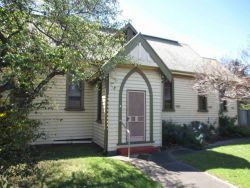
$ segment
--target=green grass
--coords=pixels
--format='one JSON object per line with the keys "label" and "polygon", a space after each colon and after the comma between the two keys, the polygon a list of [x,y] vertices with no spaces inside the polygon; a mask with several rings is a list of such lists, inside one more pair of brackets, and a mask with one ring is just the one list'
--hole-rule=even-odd
{"label": "green grass", "polygon": [[203,151],[190,154],[179,157],[179,159],[203,171],[205,171],[240,187],[249,188],[250,186],[250,139],[241,139],[239,140],[235,140],[232,144],[224,146],[217,147]]}
{"label": "green grass", "polygon": [[70,145],[45,147],[38,149],[41,155],[34,168],[35,173],[23,179],[19,183],[19,185],[26,185],[23,187],[49,187],[53,188],[60,187],[131,187],[161,187],[159,183],[155,182],[149,177],[144,174],[133,166],[127,163],[102,156],[101,152],[91,146],[77,145],[78,146]]}

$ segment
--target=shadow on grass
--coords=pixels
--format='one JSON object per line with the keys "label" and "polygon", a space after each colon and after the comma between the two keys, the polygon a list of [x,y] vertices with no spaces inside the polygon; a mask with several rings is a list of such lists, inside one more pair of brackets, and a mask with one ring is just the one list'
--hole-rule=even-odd
{"label": "shadow on grass", "polygon": [[205,151],[201,151],[179,157],[177,158],[184,162],[189,164],[200,169],[200,170],[205,171],[211,169],[223,168],[226,169],[250,169],[250,163],[246,159],[236,156],[228,154],[218,152],[210,150],[203,150]]}
{"label": "shadow on grass", "polygon": [[[86,168],[82,168],[82,170],[74,170],[68,173],[65,173],[64,163],[55,163],[54,165],[50,165],[50,168],[40,168],[37,175],[36,186],[56,188],[57,187],[146,187],[160,187],[157,183],[152,181],[149,177],[145,176],[139,171],[132,167],[122,162],[105,158],[94,158],[87,164]],[[98,160],[95,162],[93,161]]]}
{"label": "shadow on grass", "polygon": [[35,153],[36,159],[37,161],[50,160],[54,160],[74,158],[97,156],[101,156],[103,155],[103,151],[98,145],[91,143],[93,144],[70,144],[46,145],[42,145],[36,146],[36,155]]}

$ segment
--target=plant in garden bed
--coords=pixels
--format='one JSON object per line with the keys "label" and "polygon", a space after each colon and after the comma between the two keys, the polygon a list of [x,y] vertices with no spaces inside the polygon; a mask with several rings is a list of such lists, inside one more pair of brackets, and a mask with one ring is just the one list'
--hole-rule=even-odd
{"label": "plant in garden bed", "polygon": [[217,132],[213,125],[209,123],[207,124],[202,122],[194,121],[189,124],[186,124],[182,125],[171,122],[169,122],[163,121],[163,131],[162,129],[163,137],[163,145],[180,145],[196,149],[200,149],[204,147],[207,143],[214,140],[217,136]]}
{"label": "plant in garden bed", "polygon": [[233,138],[246,137],[250,137],[250,127],[248,126],[240,126],[236,125],[236,121],[237,119],[236,117],[232,117],[234,118],[222,114],[219,118],[219,132],[220,136],[227,138]]}

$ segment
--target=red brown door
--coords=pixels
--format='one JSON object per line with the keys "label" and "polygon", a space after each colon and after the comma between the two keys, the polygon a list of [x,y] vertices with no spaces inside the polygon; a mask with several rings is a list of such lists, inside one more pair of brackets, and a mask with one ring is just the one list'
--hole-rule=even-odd
{"label": "red brown door", "polygon": [[128,91],[127,94],[127,124],[130,131],[131,136],[131,140],[132,142],[143,141],[145,140],[145,91]]}

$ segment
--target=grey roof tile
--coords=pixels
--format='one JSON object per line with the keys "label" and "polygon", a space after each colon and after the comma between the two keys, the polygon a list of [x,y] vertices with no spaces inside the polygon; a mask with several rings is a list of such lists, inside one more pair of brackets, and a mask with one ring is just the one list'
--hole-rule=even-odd
{"label": "grey roof tile", "polygon": [[200,69],[199,68],[207,63],[207,60],[205,60],[191,48],[186,44],[183,44],[176,41],[154,37],[146,35],[143,35],[144,37],[156,52],[169,69],[173,71],[196,72]]}

